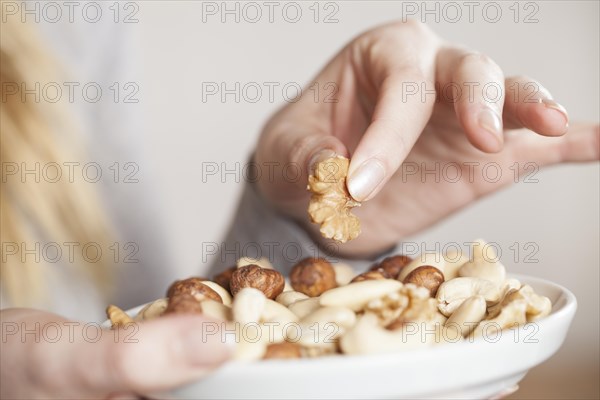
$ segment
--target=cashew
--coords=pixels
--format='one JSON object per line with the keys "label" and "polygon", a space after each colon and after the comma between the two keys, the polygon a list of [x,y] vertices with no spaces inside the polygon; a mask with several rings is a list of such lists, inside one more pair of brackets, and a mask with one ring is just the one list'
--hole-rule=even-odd
{"label": "cashew", "polygon": [[231,308],[223,304],[208,298],[201,301],[202,308],[202,313],[207,316],[216,319],[227,321],[231,319],[232,312]]}
{"label": "cashew", "polygon": [[445,326],[445,331],[452,331],[452,335],[460,334],[461,336],[465,337],[476,327],[479,322],[483,320],[486,314],[486,301],[484,297],[477,295],[466,299],[447,320]]}
{"label": "cashew", "polygon": [[461,305],[463,301],[472,296],[479,295],[483,296],[488,304],[492,304],[498,302],[500,298],[500,291],[498,287],[490,281],[484,279],[471,277],[459,277],[443,283],[439,287],[436,298],[439,301],[438,308],[445,316],[449,316]]}
{"label": "cashew", "polygon": [[348,284],[354,277],[356,275],[354,269],[350,266],[346,264],[342,263],[335,263],[332,264],[335,271],[335,276],[336,282],[338,286],[343,286]]}
{"label": "cashew", "polygon": [[237,260],[237,268],[240,268],[244,266],[251,265],[256,265],[262,268],[270,269],[274,269],[272,265],[269,260],[265,257],[261,257],[260,259],[257,259],[249,257],[243,257]]}
{"label": "cashew", "polygon": [[445,280],[455,279],[458,275],[458,270],[470,259],[464,252],[460,250],[452,249],[443,255],[446,262],[445,267],[443,272],[444,274]]}
{"label": "cashew", "polygon": [[523,285],[517,293],[527,302],[527,307],[526,311],[527,321],[530,322],[536,321],[550,314],[552,308],[552,304],[549,298],[540,295],[534,292],[533,288],[528,285]]}
{"label": "cashew", "polygon": [[[356,323],[356,315],[350,308],[335,306],[330,307],[324,307],[320,308],[303,318],[298,325],[301,330],[300,338],[287,338],[290,340],[297,340],[297,343],[304,347],[320,347],[329,348],[335,345],[337,338]],[[287,333],[291,335],[298,333],[291,330]]]}
{"label": "cashew", "polygon": [[292,291],[285,291],[279,295],[277,296],[276,301],[284,306],[288,307],[288,306],[297,301],[310,298],[309,297],[303,293],[291,290]]}
{"label": "cashew", "polygon": [[400,281],[404,281],[407,276],[415,269],[421,266],[426,265],[432,266],[438,269],[444,275],[445,271],[446,262],[442,254],[438,253],[424,253],[414,258],[408,265],[407,265],[401,270],[397,278]]}
{"label": "cashew", "polygon": [[320,304],[323,306],[344,306],[356,311],[362,310],[371,300],[382,297],[394,291],[398,290],[403,286],[401,282],[389,279],[383,280],[370,280],[352,283],[344,286],[328,290],[320,296]]}
{"label": "cashew", "polygon": [[149,320],[156,318],[163,314],[167,307],[168,303],[168,299],[162,298],[154,301],[148,304],[143,308],[139,312],[134,318],[134,321],[138,322],[142,321]]}
{"label": "cashew", "polygon": [[204,281],[200,282],[202,283],[214,290],[214,291],[218,293],[222,300],[224,305],[229,306],[233,305],[232,304],[232,300],[231,296],[227,290],[218,284],[212,281]]}
{"label": "cashew", "polygon": [[526,306],[525,315],[525,319],[529,322],[535,321],[546,316],[550,313],[552,306],[551,301],[546,297],[536,294],[529,285],[523,285],[521,288],[517,289],[512,288],[507,291],[502,301],[495,305],[488,308],[488,319],[494,318],[498,316],[504,308],[512,302],[521,300],[525,302]]}
{"label": "cashew", "polygon": [[459,270],[459,276],[466,277],[476,277],[489,280],[497,284],[500,284],[506,280],[506,268],[497,260],[497,255],[493,247],[489,246],[486,242],[479,238],[471,247],[472,251],[471,259],[464,264]]}
{"label": "cashew", "polygon": [[233,359],[241,361],[250,361],[257,360],[263,358],[266,352],[267,348],[267,342],[262,340],[256,342],[252,342],[241,340],[236,344],[233,355]]}
{"label": "cashew", "polygon": [[294,322],[298,321],[298,316],[286,307],[278,302],[268,299],[266,299],[265,306],[261,315],[261,321],[277,321],[286,323],[289,322]]}
{"label": "cashew", "polygon": [[435,334],[424,335],[418,330],[409,332],[401,329],[393,331],[387,330],[379,326],[377,316],[370,313],[366,313],[358,320],[356,324],[340,337],[340,347],[343,352],[347,354],[367,354],[397,351],[429,346],[436,340]]}
{"label": "cashew", "polygon": [[485,279],[500,285],[506,278],[506,268],[499,262],[489,262],[484,259],[477,259],[475,260],[469,261],[460,268],[458,272],[459,276],[464,277],[473,277]]}
{"label": "cashew", "polygon": [[296,301],[288,306],[289,310],[298,316],[298,318],[302,318],[306,316],[314,311],[320,307],[320,302],[319,297],[315,297]]}
{"label": "cashew", "polygon": [[232,308],[232,314],[234,320],[243,324],[252,322],[256,323],[260,321],[263,312],[265,308],[267,299],[263,292],[257,289],[246,287],[239,291],[234,298]]}
{"label": "cashew", "polygon": [[343,329],[347,329],[353,326],[356,321],[356,314],[349,308],[337,306],[329,306],[317,309],[302,319],[300,323],[311,326],[312,324],[324,325],[328,323],[333,324]]}
{"label": "cashew", "polygon": [[525,300],[521,299],[518,299],[511,301],[503,307],[495,318],[488,319],[481,321],[479,325],[475,328],[471,334],[472,337],[477,337],[485,334],[487,335],[509,328],[513,328],[526,322],[526,314],[527,304]]}

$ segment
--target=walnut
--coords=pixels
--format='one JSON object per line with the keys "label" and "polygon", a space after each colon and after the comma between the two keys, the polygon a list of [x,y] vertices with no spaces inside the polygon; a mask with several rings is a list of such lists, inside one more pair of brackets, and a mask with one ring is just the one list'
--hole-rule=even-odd
{"label": "walnut", "polygon": [[417,268],[410,272],[406,277],[402,283],[412,283],[418,286],[422,286],[429,290],[431,297],[435,297],[439,287],[444,281],[444,276],[442,272],[437,268],[429,265],[425,265]]}
{"label": "walnut", "polygon": [[430,297],[427,289],[411,284],[406,284],[399,290],[381,298],[373,300],[366,306],[365,311],[376,315],[381,325],[389,328],[387,329],[397,329],[409,322],[437,322],[443,320],[443,316],[438,312],[436,300]]}
{"label": "walnut", "polygon": [[346,178],[350,160],[341,156],[337,156],[322,161],[317,164],[314,171],[310,176],[307,189],[312,192],[308,210],[311,222],[321,224],[320,231],[323,237],[331,239],[344,243],[357,237],[360,233],[360,220],[349,211],[354,207],[360,206],[360,203],[351,198],[346,186]]}
{"label": "walnut", "polygon": [[272,269],[262,268],[257,265],[250,264],[236,269],[232,274],[230,285],[231,293],[235,296],[242,288],[251,287],[261,291],[270,299],[275,299],[278,295],[282,293],[285,285],[285,280],[282,274],[277,271]]}
{"label": "walnut", "polygon": [[107,316],[111,322],[111,329],[115,329],[126,326],[126,325],[135,321],[124,311],[120,308],[114,305],[109,305],[106,310]]}
{"label": "walnut", "polygon": [[183,280],[175,281],[169,288],[167,292],[167,297],[170,298],[183,294],[189,294],[196,298],[197,302],[206,298],[214,300],[218,302],[223,303],[221,296],[214,290],[201,282],[207,279],[193,277]]}
{"label": "walnut", "polygon": [[294,290],[305,294],[311,297],[315,297],[319,296],[324,292],[337,286],[334,267],[328,261],[322,258],[307,258],[302,260],[292,268],[290,275],[291,284]]}
{"label": "walnut", "polygon": [[404,255],[397,255],[395,256],[387,257],[379,263],[372,266],[371,270],[383,269],[392,278],[396,279],[400,273],[401,270],[412,261],[412,258]]}
{"label": "walnut", "polygon": [[233,273],[237,268],[237,266],[233,266],[229,268],[216,275],[213,277],[213,281],[218,284],[231,293],[230,285],[231,277]]}
{"label": "walnut", "polygon": [[201,303],[194,295],[187,293],[180,293],[169,298],[168,305],[163,315],[172,314],[195,313],[199,314],[202,313],[202,307]]}
{"label": "walnut", "polygon": [[358,282],[366,280],[390,279],[390,277],[386,271],[382,269],[377,269],[375,270],[371,270],[363,273],[354,277],[350,283]]}
{"label": "walnut", "polygon": [[295,343],[287,342],[282,342],[278,343],[268,344],[265,355],[262,357],[265,359],[281,359],[298,358],[302,357],[301,346]]}

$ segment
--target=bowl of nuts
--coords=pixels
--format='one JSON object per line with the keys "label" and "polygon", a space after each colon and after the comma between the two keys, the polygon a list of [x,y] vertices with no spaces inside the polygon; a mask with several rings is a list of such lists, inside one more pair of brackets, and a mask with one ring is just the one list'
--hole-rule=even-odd
{"label": "bowl of nuts", "polygon": [[220,330],[211,326],[210,332],[236,344],[233,360],[201,380],[171,392],[174,399],[228,398],[495,398],[510,392],[530,369],[553,355],[562,345],[576,309],[576,300],[572,293],[559,285],[540,279],[519,275],[507,275],[505,268],[480,239],[474,243],[470,257],[459,254],[424,254],[413,259],[400,255],[387,258],[358,275],[349,266],[319,258],[309,258],[296,263],[287,279],[266,260],[240,259],[238,264],[211,279],[191,278],[173,283],[164,298],[126,312],[109,305],[107,324],[115,329],[130,323],[141,322],[173,313],[204,314],[221,323]]}

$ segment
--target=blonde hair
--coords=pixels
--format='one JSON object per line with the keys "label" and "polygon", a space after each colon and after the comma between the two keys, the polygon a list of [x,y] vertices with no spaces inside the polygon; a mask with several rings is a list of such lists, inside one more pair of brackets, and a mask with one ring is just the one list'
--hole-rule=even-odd
{"label": "blonde hair", "polygon": [[[71,182],[63,175],[60,180],[37,179],[29,174],[24,178],[17,173],[11,175],[15,168],[21,171],[53,165],[61,166],[70,161],[82,160],[83,151],[77,143],[74,126],[65,115],[66,106],[60,102],[53,104],[34,101],[33,96],[9,95],[6,88],[34,88],[37,82],[41,83],[56,82],[59,75],[55,63],[43,50],[32,29],[16,17],[4,19],[2,14],[2,37],[0,43],[0,77],[2,101],[0,105],[0,159],[2,167],[2,181],[0,193],[0,229],[2,240],[2,258],[0,266],[0,282],[4,297],[14,306],[30,306],[47,300],[49,291],[44,278],[46,273],[52,273],[53,264],[44,259],[24,253],[49,243],[78,245],[69,261],[69,267],[75,273],[88,274],[101,288],[100,292],[105,294],[111,274],[111,258],[104,255],[96,263],[78,250],[84,245],[92,242],[104,251],[111,242],[110,230],[94,184],[77,179]],[[68,259],[64,254],[60,261]]]}

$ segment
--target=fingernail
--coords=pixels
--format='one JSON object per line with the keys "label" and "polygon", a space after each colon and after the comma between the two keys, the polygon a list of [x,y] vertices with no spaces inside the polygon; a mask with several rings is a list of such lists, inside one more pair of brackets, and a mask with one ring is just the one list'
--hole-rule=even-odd
{"label": "fingernail", "polygon": [[479,113],[478,120],[479,126],[488,132],[491,135],[488,135],[490,139],[489,143],[491,147],[496,148],[503,143],[502,134],[502,124],[500,118],[496,112],[490,108],[485,108]]}
{"label": "fingernail", "polygon": [[308,170],[309,172],[313,172],[314,168],[315,165],[320,162],[324,160],[335,156],[336,152],[330,149],[322,149],[316,153],[311,156],[308,163]]}
{"label": "fingernail", "polygon": [[371,194],[385,178],[385,170],[383,164],[377,158],[371,158],[363,163],[359,168],[352,173],[348,180],[348,189],[353,198],[358,201],[362,201],[368,198]]}
{"label": "fingernail", "polygon": [[565,124],[568,128],[568,123],[569,119],[568,114],[566,110],[562,105],[551,99],[547,98],[546,99],[542,99],[540,100],[542,104],[544,104],[547,108],[552,109],[557,111],[564,117],[565,121]]}

